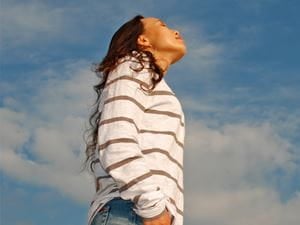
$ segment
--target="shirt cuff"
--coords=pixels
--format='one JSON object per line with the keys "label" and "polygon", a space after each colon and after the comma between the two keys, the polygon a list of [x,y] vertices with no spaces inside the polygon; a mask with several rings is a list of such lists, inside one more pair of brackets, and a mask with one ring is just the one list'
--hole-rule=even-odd
{"label": "shirt cuff", "polygon": [[136,213],[137,214],[142,217],[142,218],[146,220],[149,219],[154,219],[162,215],[164,212],[166,208],[166,199],[164,198],[163,200],[155,204],[155,206],[151,208],[143,209],[137,209],[133,208],[133,209]]}

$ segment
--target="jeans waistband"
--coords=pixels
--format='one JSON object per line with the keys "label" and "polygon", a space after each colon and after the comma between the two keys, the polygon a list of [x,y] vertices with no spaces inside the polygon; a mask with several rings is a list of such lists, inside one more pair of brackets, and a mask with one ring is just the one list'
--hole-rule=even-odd
{"label": "jeans waistband", "polygon": [[123,199],[120,197],[116,197],[107,202],[107,204],[113,204],[111,205],[118,204],[126,204],[131,205],[135,204],[130,200],[127,200]]}

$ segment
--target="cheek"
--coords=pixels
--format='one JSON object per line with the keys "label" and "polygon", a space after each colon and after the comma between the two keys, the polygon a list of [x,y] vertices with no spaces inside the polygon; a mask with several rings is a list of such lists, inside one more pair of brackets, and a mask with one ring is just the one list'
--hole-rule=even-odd
{"label": "cheek", "polygon": [[175,46],[179,44],[177,40],[175,38],[174,34],[170,34],[169,32],[157,32],[154,38],[154,42],[153,45],[156,49],[160,49],[169,48],[173,46]]}

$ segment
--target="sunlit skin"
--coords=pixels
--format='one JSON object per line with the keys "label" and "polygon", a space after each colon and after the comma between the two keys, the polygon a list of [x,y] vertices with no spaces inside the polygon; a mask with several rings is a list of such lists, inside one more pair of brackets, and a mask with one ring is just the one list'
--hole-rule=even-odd
{"label": "sunlit skin", "polygon": [[[170,29],[163,21],[157,18],[151,17],[141,19],[144,26],[144,31],[138,38],[137,42],[140,48],[146,50],[150,51],[153,55],[157,63],[161,68],[164,72],[164,76],[165,75],[170,65],[176,62],[182,58],[186,53],[186,46],[184,41],[177,30]],[[165,209],[163,213],[159,216],[155,218],[151,219],[143,220],[144,225],[171,225],[171,214]]]}
{"label": "sunlit skin", "polygon": [[153,17],[142,18],[141,20],[144,26],[144,32],[138,37],[137,42],[141,48],[149,51],[153,54],[157,64],[161,67],[165,75],[170,65],[176,62],[182,58],[186,53],[186,46],[184,41],[180,34],[177,30],[170,29],[163,21],[157,18]]}
{"label": "sunlit skin", "polygon": [[143,225],[171,225],[171,215],[166,208],[163,213],[159,216],[156,218],[149,220],[148,218],[147,220],[143,220]]}

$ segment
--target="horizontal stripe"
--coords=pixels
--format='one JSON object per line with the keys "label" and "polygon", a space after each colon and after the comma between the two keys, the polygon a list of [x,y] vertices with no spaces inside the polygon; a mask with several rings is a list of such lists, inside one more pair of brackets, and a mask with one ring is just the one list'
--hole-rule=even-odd
{"label": "horizontal stripe", "polygon": [[158,175],[162,175],[167,177],[173,180],[176,184],[179,190],[183,193],[184,190],[183,189],[178,183],[177,179],[176,179],[173,177],[168,173],[162,170],[151,170],[152,174]]}
{"label": "horizontal stripe", "polygon": [[133,161],[134,160],[141,158],[143,157],[141,156],[136,156],[134,157],[130,157],[118,162],[111,165],[106,168],[106,172],[108,173],[112,170],[118,168],[127,164]]}
{"label": "horizontal stripe", "polygon": [[126,191],[127,189],[141,181],[151,176],[152,176],[152,172],[151,171],[149,172],[144,174],[132,180],[128,183],[124,185],[120,188],[120,192]]}
{"label": "horizontal stripe", "polygon": [[124,76],[121,76],[110,81],[111,82],[106,83],[105,87],[107,87],[112,84],[116,82],[116,81],[123,80],[127,80],[135,82],[139,84],[143,84],[141,85],[144,86],[148,88],[149,88],[149,85],[147,83],[140,80],[132,77],[133,76],[126,75],[122,75]]}
{"label": "horizontal stripe", "polygon": [[183,211],[178,208],[174,199],[173,198],[169,198],[172,204],[175,206],[177,213],[183,216]]}
{"label": "horizontal stripe", "polygon": [[[175,206],[177,213],[178,213],[183,216],[183,211],[179,209],[177,205],[176,206],[176,202],[173,198],[169,197],[171,203]],[[136,206],[137,205],[139,200],[141,196],[141,194],[138,195],[133,198],[133,201]],[[120,191],[119,190],[118,188],[114,188],[108,193],[110,194],[114,192]],[[158,186],[157,191],[161,189]],[[93,200],[90,204],[91,205],[93,204]]]}
{"label": "horizontal stripe", "polygon": [[157,91],[152,91],[149,95],[153,96],[158,95],[170,95],[175,96],[175,94],[169,91],[159,90],[155,90]]}
{"label": "horizontal stripe", "polygon": [[[168,150],[166,150],[159,148],[151,148],[149,149],[143,149],[140,151],[144,154],[159,153],[163,154],[168,157],[169,160],[174,163],[183,171],[183,165],[179,163],[176,159],[171,156]],[[127,160],[130,160],[128,159],[123,159],[118,165],[120,166],[115,165],[116,166],[112,167],[113,165],[112,165],[107,168],[106,167],[106,172],[112,171],[110,170],[126,164]],[[133,159],[141,158],[141,156],[138,156]],[[121,164],[121,163],[123,160],[124,164]],[[100,161],[99,161],[96,163],[100,163]],[[131,162],[133,160],[132,158]],[[119,141],[118,143],[120,143]]]}
{"label": "horizontal stripe", "polygon": [[[149,85],[147,83],[128,75],[124,75],[122,76],[121,76],[112,80],[105,85],[105,87],[107,87],[112,84],[118,81],[122,80],[126,80],[135,82],[144,86],[148,88],[149,88]],[[175,93],[171,92],[172,91],[158,90],[153,90],[148,94],[152,96],[157,95],[171,95],[175,96]]]}
{"label": "horizontal stripe", "polygon": [[[177,207],[176,202],[174,199],[170,198],[171,203],[176,207],[178,213],[182,215],[183,215],[183,212]],[[140,181],[141,180],[146,178],[150,176],[149,175],[145,176],[143,175],[139,177],[137,178],[139,179],[135,179],[133,180],[137,181],[136,183]],[[137,204],[141,196],[142,195],[138,195],[134,197],[134,203]],[[109,176],[105,176],[99,177],[97,178],[97,182],[98,184],[98,180],[104,178],[113,178],[110,175]],[[124,188],[119,189],[117,188],[113,189],[108,193],[113,193],[111,192],[115,191],[119,190],[118,191],[122,190],[122,192]],[[161,172],[160,170],[157,174],[156,171],[155,171],[150,170],[156,174],[164,175],[166,174],[161,174]],[[171,178],[172,180],[176,180],[177,179]],[[158,186],[157,191],[160,189]],[[168,177],[171,177],[169,174]]]}
{"label": "horizontal stripe", "polygon": [[114,188],[107,194],[110,194],[114,192],[118,192],[119,190],[119,188]]}
{"label": "horizontal stripe", "polygon": [[138,131],[141,133],[148,133],[161,134],[165,134],[170,135],[174,137],[175,141],[179,146],[183,148],[184,147],[183,143],[180,142],[177,138],[175,133],[171,131],[163,131],[147,130],[142,129]]}
{"label": "horizontal stripe", "polygon": [[[151,75],[146,72],[136,75],[129,71],[129,64],[111,74],[105,85],[105,91],[99,111],[104,114],[96,122],[99,128],[103,127],[99,134],[95,154],[91,159],[91,167],[95,169],[94,174],[95,179],[98,183],[98,187],[93,200],[95,201],[91,206],[89,213],[89,218],[95,217],[95,211],[98,207],[98,203],[102,202],[113,197],[124,195],[131,199],[134,203],[134,207],[141,204],[146,204],[149,211],[145,209],[145,216],[152,211],[151,205],[160,200],[161,193],[155,190],[160,187],[165,195],[169,197],[168,202],[176,219],[181,223],[183,214],[183,192],[184,188],[183,177],[183,162],[182,155],[184,147],[184,130],[185,122],[184,113],[181,109],[181,105],[174,92],[170,89],[163,78],[154,90],[142,90],[151,87]],[[101,150],[110,150],[110,148],[117,150],[116,154],[110,155],[105,161],[106,168],[103,167]],[[144,158],[147,162],[148,170],[140,170],[134,165],[139,163]],[[121,151],[132,151],[136,152],[137,149],[139,154],[130,153],[124,156]],[[152,190],[149,190],[144,186],[150,183],[154,185]],[[152,192],[151,199],[146,196],[149,191]],[[137,211],[143,213],[141,208],[136,208]],[[116,173],[116,179],[110,175]]]}
{"label": "horizontal stripe", "polygon": [[145,113],[160,114],[165,115],[172,117],[178,118],[180,121],[181,126],[184,126],[184,124],[181,120],[181,115],[179,114],[168,111],[163,111],[151,109],[147,109],[146,108]]}
{"label": "horizontal stripe", "polygon": [[99,127],[105,124],[107,124],[121,121],[125,121],[133,124],[135,127],[138,133],[139,131],[139,129],[133,119],[128,117],[112,117],[112,118],[104,120],[99,123]]}
{"label": "horizontal stripe", "polygon": [[104,120],[99,123],[99,127],[105,124],[113,123],[116,122],[125,121],[133,124],[135,127],[138,133],[146,133],[163,134],[170,135],[174,138],[176,143],[182,148],[184,147],[184,144],[179,141],[175,133],[176,132],[168,131],[159,131],[151,130],[139,129],[137,125],[136,124],[133,119],[126,117],[115,117],[108,119]]}
{"label": "horizontal stripe", "polygon": [[[124,75],[122,76],[121,76],[112,80],[105,84],[105,88],[116,82],[121,80],[125,80],[132,81],[145,87],[148,88],[150,87],[147,83],[133,77],[128,75]],[[154,91],[154,90],[147,94],[152,96],[157,95],[171,95],[175,96],[175,93],[171,92],[172,91],[158,90]]]}
{"label": "horizontal stripe", "polygon": [[114,101],[122,100],[126,100],[131,102],[138,106],[143,112],[145,111],[145,107],[134,98],[131,97],[126,95],[121,95],[113,97],[112,97],[106,100],[105,99],[104,105]]}
{"label": "horizontal stripe", "polygon": [[121,95],[113,97],[112,97],[106,100],[105,99],[104,105],[105,105],[111,102],[121,100],[127,100],[133,103],[139,107],[144,113],[149,113],[153,114],[166,115],[170,117],[178,118],[180,121],[181,126],[184,126],[184,123],[181,121],[182,117],[180,114],[175,113],[168,111],[157,110],[151,109],[146,109],[146,107],[145,107],[135,99],[129,96],[125,95]]}
{"label": "horizontal stripe", "polygon": [[[154,152],[158,152],[164,154],[173,162],[179,166],[182,171],[183,171],[183,167],[180,163],[170,156],[170,154],[165,150],[160,149],[156,148],[152,148],[154,149],[150,149],[142,150],[142,153],[147,154],[153,153]],[[137,156],[135,157],[127,158],[123,160],[118,162],[111,165],[106,168],[106,172],[108,173],[114,169],[118,168],[127,164],[136,159],[141,158],[142,158],[141,156]],[[175,181],[179,189],[183,192],[183,190],[179,185],[177,182],[177,180],[167,173],[166,172],[162,173],[163,172],[159,172],[156,174],[165,175]],[[107,178],[112,176],[101,176],[103,177],[98,177],[98,179]]]}
{"label": "horizontal stripe", "polygon": [[99,146],[99,150],[103,150],[104,149],[111,144],[120,143],[136,143],[137,145],[137,141],[133,139],[129,138],[119,138],[115,139],[112,139],[105,142],[104,144],[100,145]]}
{"label": "horizontal stripe", "polygon": [[126,190],[132,186],[145,179],[153,175],[153,174],[158,175],[162,175],[167,177],[173,180],[176,184],[179,190],[183,193],[183,188],[181,188],[176,179],[173,177],[168,173],[164,171],[160,170],[151,170],[151,171],[144,174],[132,180],[126,184],[124,185],[120,188],[120,192],[122,192]]}
{"label": "horizontal stripe", "polygon": [[167,150],[165,150],[158,148],[152,148],[150,149],[146,149],[142,150],[142,153],[146,154],[150,154],[154,152],[160,153],[166,155],[169,159],[180,167],[183,172],[183,165],[180,164],[177,160],[173,158]]}
{"label": "horizontal stripe", "polygon": [[[137,205],[139,200],[141,196],[141,194],[138,195],[133,198],[133,201],[136,206]],[[160,187],[157,187],[156,191],[159,191],[160,189]]]}

